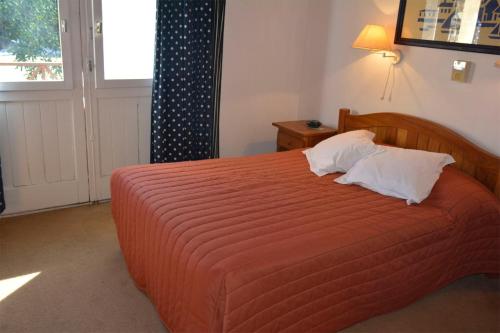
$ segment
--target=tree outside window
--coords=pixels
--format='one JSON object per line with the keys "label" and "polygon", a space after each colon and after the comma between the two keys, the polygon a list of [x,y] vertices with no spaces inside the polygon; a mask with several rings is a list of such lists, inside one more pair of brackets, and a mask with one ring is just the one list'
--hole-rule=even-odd
{"label": "tree outside window", "polygon": [[0,82],[10,82],[32,80],[46,80],[59,81],[63,79],[62,55],[59,28],[58,0],[0,0]]}

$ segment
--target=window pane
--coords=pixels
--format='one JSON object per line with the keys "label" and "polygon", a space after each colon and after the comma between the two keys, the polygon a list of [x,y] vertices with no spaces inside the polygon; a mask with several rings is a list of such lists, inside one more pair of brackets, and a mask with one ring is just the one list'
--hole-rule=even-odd
{"label": "window pane", "polygon": [[59,29],[59,13],[57,0],[0,0],[0,82],[41,81],[61,81],[65,78],[63,74],[61,44]]}
{"label": "window pane", "polygon": [[104,75],[106,80],[135,79],[151,79],[153,74],[154,60],[154,48],[155,26],[156,4],[156,0],[143,0],[139,1],[135,0],[102,0],[103,30],[104,66]]}

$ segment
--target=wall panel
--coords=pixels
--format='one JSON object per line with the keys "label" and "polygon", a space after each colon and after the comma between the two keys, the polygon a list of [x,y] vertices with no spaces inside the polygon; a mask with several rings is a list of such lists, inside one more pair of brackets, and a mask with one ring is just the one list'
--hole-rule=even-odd
{"label": "wall panel", "polygon": [[109,184],[109,179],[114,169],[125,166],[144,163],[149,163],[150,123],[150,118],[151,106],[150,97],[125,97],[117,96],[115,97],[103,97],[97,98],[97,125],[98,139],[97,144],[99,159],[97,163],[97,192],[98,199],[106,199],[110,197]]}
{"label": "wall panel", "polygon": [[31,181],[31,185],[45,182],[44,160],[43,155],[43,150],[42,129],[40,111],[40,104],[35,102],[24,103],[24,123],[26,139],[28,163],[28,168]]}
{"label": "wall panel", "polygon": [[[88,187],[88,178],[78,179],[75,134],[75,123],[73,102],[69,100],[51,100],[37,101],[30,100],[18,101],[0,102],[0,155],[2,159],[3,178],[7,204],[7,213],[31,210],[80,202],[89,196],[81,199],[80,186]],[[86,175],[86,165],[82,165],[83,170]]]}
{"label": "wall panel", "polygon": [[32,184],[29,173],[29,161],[27,147],[24,118],[23,109],[23,103],[7,103],[5,107],[9,147],[8,155],[5,158],[12,160],[13,170],[13,185],[17,187],[30,185]]}
{"label": "wall panel", "polygon": [[61,174],[61,179],[67,181],[75,179],[76,172],[75,159],[76,159],[75,152],[75,142],[74,138],[75,134],[73,115],[69,101],[59,101],[56,103],[57,121],[57,127],[59,151],[59,159]]}
{"label": "wall panel", "polygon": [[53,130],[54,124],[57,124],[57,114],[56,107],[54,102],[41,102],[40,105],[43,151],[46,181],[50,183],[54,182],[58,182],[61,180],[61,176],[59,150],[59,145],[58,130]]}

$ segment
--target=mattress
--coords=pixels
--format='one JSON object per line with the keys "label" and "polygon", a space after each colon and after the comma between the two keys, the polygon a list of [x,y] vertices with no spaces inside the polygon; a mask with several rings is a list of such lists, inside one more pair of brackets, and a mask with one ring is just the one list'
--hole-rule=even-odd
{"label": "mattress", "polygon": [[429,198],[419,205],[407,206],[405,201],[381,195],[354,185],[350,186],[333,183],[336,174],[319,178],[310,172],[304,155],[299,150],[251,157],[126,167],[116,170],[111,179],[113,215],[121,248],[130,273],[139,288],[149,296],[170,332],[333,332],[370,317],[397,309],[465,275],[500,272],[500,205],[498,199],[474,179],[451,167],[446,167]]}

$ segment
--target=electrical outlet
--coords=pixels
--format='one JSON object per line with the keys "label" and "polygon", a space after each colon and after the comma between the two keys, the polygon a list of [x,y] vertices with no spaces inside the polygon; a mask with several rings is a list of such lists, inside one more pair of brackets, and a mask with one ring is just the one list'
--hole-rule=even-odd
{"label": "electrical outlet", "polygon": [[452,71],[452,75],[451,77],[453,81],[459,82],[463,83],[468,82],[470,70],[472,66],[472,62],[468,61],[456,60],[453,62]]}

